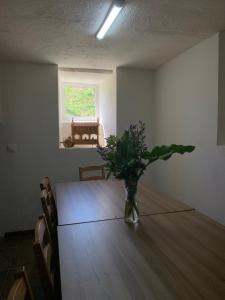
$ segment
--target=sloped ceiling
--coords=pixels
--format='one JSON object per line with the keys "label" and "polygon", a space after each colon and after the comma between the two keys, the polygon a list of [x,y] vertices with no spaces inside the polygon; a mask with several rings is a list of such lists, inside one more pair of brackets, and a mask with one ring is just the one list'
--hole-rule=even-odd
{"label": "sloped ceiling", "polygon": [[0,0],[0,60],[27,61],[56,63],[61,66],[70,67],[107,68],[123,66],[154,68],[167,61],[218,31],[225,29],[225,0],[126,0],[126,5],[104,40],[100,41],[96,40],[95,35],[111,4],[111,0]]}

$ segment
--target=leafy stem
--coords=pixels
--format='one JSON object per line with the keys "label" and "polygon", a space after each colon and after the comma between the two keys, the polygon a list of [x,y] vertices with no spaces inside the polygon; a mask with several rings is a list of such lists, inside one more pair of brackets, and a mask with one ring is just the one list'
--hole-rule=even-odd
{"label": "leafy stem", "polygon": [[146,145],[145,140],[145,123],[139,121],[140,124],[130,125],[129,129],[124,131],[123,135],[120,137],[112,135],[106,139],[107,143],[106,147],[98,147],[98,151],[104,161],[106,161],[106,169],[108,172],[108,177],[112,174],[119,179],[123,179],[127,182],[137,182],[144,173],[144,172],[150,164],[158,160],[168,160],[172,155],[176,153],[180,154],[189,153],[193,151],[195,147],[190,145],[186,146],[173,144],[168,146],[157,146],[149,151]]}

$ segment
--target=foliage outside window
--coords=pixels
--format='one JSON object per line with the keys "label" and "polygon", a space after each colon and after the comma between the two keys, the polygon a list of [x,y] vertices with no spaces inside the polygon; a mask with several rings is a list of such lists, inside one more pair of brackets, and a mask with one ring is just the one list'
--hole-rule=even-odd
{"label": "foliage outside window", "polygon": [[96,87],[94,86],[81,86],[73,84],[64,84],[63,87],[63,96],[64,100],[63,103],[64,119],[71,122],[72,118],[76,120],[84,121],[95,120],[97,119],[97,102]]}

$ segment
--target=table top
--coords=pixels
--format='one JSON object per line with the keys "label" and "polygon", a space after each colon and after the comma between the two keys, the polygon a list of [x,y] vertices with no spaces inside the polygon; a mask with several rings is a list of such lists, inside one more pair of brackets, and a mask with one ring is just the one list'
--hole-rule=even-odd
{"label": "table top", "polygon": [[225,231],[224,227],[195,211],[182,212],[158,215],[143,216],[140,223],[133,226],[127,224],[121,219],[70,225],[58,227],[59,252],[61,275],[62,299],[67,300],[105,300],[109,299],[126,300],[132,299],[137,300],[174,300],[225,299]]}
{"label": "table top", "polygon": [[[114,180],[99,180],[97,181],[69,182],[56,184],[56,203],[58,215],[58,224],[63,225],[86,222],[103,220],[119,218],[123,218],[125,201],[125,189],[122,181]],[[162,194],[142,184],[139,184],[137,197],[140,214],[143,215],[180,211],[193,209],[190,206]]]}

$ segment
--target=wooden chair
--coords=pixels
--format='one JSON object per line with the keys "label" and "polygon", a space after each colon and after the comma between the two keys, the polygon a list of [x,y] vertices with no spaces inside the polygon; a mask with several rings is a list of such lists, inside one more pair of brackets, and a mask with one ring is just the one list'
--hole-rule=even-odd
{"label": "wooden chair", "polygon": [[52,239],[53,240],[55,241],[57,228],[57,212],[55,204],[55,202],[50,201],[48,191],[45,189],[44,188],[41,192],[41,200],[43,211],[45,215],[47,223]]}
{"label": "wooden chair", "polygon": [[41,191],[45,189],[46,189],[48,193],[48,197],[49,201],[54,203],[55,206],[55,201],[54,192],[52,188],[52,185],[51,185],[49,177],[46,176],[42,178],[40,183],[40,187]]}
{"label": "wooden chair", "polygon": [[24,266],[21,271],[16,273],[15,276],[15,280],[12,286],[8,295],[7,300],[34,300],[34,296],[33,295],[28,277]]}
{"label": "wooden chair", "polygon": [[[101,180],[105,179],[105,172],[103,164],[98,166],[93,166],[79,167],[79,173],[80,181],[95,180]],[[85,176],[85,173],[89,173],[91,172],[100,172],[100,174],[99,175],[89,176]]]}
{"label": "wooden chair", "polygon": [[48,176],[46,176],[42,178],[41,181],[40,186],[41,190],[46,189],[50,192],[53,192],[51,185],[50,180]]}
{"label": "wooden chair", "polygon": [[38,267],[43,288],[47,300],[52,300],[57,298],[55,290],[55,279],[54,264],[53,259],[54,259],[52,242],[51,239],[45,216],[40,217],[35,227],[35,239],[33,245],[34,254],[35,254]]}
{"label": "wooden chair", "polygon": [[57,210],[55,204],[55,202],[49,201],[49,194],[46,189],[43,189],[41,192],[41,201],[44,214],[48,228],[53,247],[54,247],[54,255],[56,263],[55,268],[56,266],[57,272],[58,274],[59,272],[59,259],[58,246],[57,227],[58,221],[57,214]]}

